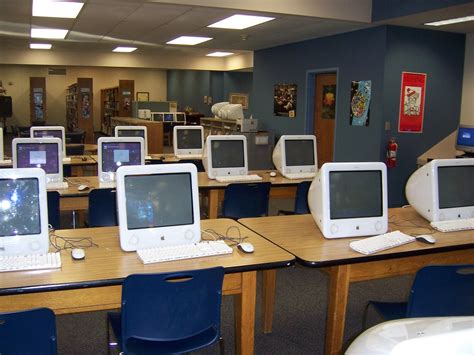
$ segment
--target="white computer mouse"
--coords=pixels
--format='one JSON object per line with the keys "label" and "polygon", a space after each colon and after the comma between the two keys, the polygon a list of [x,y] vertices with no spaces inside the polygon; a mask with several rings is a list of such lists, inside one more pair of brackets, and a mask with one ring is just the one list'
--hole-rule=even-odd
{"label": "white computer mouse", "polygon": [[271,171],[269,175],[272,177],[276,177],[277,173],[276,175],[276,172],[272,171],[272,173]]}
{"label": "white computer mouse", "polygon": [[79,190],[77,191],[85,191],[89,189],[90,188],[86,185],[81,185],[83,184],[79,185],[77,189]]}
{"label": "white computer mouse", "polygon": [[417,237],[416,235],[416,240],[422,242],[429,244],[435,244],[436,242],[436,238],[431,235],[418,235]]}
{"label": "white computer mouse", "polygon": [[245,253],[253,253],[255,249],[254,250],[254,246],[251,243],[247,242],[242,242],[237,245],[239,249],[243,251]]}
{"label": "white computer mouse", "polygon": [[71,250],[71,255],[74,260],[81,260],[85,258],[85,253],[84,249],[79,248],[75,248]]}

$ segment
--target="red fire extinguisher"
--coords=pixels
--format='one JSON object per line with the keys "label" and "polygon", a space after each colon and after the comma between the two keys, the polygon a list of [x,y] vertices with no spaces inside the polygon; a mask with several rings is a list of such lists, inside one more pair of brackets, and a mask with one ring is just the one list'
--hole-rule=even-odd
{"label": "red fire extinguisher", "polygon": [[396,139],[392,137],[389,141],[387,145],[386,158],[386,163],[387,167],[392,168],[396,167],[396,161],[398,145],[395,140]]}

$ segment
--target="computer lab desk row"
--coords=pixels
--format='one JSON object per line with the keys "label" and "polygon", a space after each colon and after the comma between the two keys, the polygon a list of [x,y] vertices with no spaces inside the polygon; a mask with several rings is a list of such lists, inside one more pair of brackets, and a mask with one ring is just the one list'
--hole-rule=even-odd
{"label": "computer lab desk row", "polygon": [[[61,211],[79,211],[88,209],[88,196],[90,189],[99,188],[99,181],[97,176],[83,176],[81,177],[74,177],[68,178],[69,185],[69,189],[56,190],[61,194],[60,205]],[[219,203],[223,197],[225,188],[229,183],[220,183],[214,180],[209,179],[206,173],[200,172],[198,175],[198,181],[199,191],[208,196],[208,216],[210,219],[217,218],[218,214]],[[270,194],[270,198],[291,198],[295,196],[296,189],[296,185],[305,180],[292,180],[285,178],[279,174],[274,177],[270,177],[270,170],[266,171],[252,171],[251,173],[259,174],[263,179],[258,182],[271,182],[272,186]],[[86,185],[91,188],[86,191],[78,191],[77,187],[80,185]]]}

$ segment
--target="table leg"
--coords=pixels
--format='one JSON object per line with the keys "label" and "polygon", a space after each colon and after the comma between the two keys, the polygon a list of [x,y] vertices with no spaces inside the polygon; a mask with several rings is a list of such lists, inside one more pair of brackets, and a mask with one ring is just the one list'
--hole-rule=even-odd
{"label": "table leg", "polygon": [[276,278],[276,269],[270,270],[263,270],[263,288],[262,292],[263,312],[263,331],[266,335],[272,332],[272,327],[274,310],[275,300]]}
{"label": "table leg", "polygon": [[216,189],[211,189],[209,192],[209,219],[214,219],[218,217],[219,197],[219,191]]}
{"label": "table leg", "polygon": [[236,354],[251,355],[254,353],[254,342],[255,320],[256,292],[256,271],[242,273],[242,293],[236,296],[234,301],[235,315],[235,346]]}
{"label": "table leg", "polygon": [[348,297],[350,274],[350,265],[341,265],[328,268],[330,277],[329,284],[329,290],[328,309],[326,329],[325,355],[340,354],[342,349],[346,312]]}

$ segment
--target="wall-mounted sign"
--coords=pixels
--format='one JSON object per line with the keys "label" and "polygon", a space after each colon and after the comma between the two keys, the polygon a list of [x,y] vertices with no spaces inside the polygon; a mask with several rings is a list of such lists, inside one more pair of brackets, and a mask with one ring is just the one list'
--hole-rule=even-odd
{"label": "wall-mounted sign", "polygon": [[423,123],[424,107],[427,75],[423,73],[402,72],[399,120],[399,132],[412,133],[422,133],[423,129]]}

